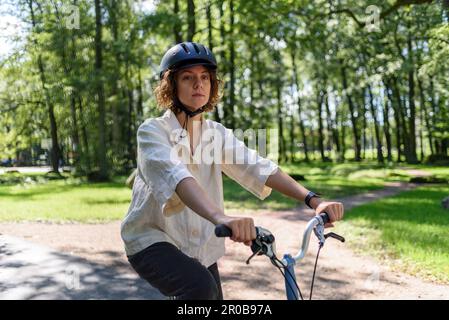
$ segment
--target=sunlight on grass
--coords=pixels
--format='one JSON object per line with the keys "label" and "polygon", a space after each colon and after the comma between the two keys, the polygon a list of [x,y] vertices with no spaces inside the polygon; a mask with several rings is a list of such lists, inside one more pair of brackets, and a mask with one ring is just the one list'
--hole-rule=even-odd
{"label": "sunlight on grass", "polygon": [[[32,175],[9,174],[0,176],[0,197],[1,201],[0,216],[0,221],[35,220],[94,222],[121,219],[127,211],[131,198],[131,191],[124,186],[125,177],[118,177],[111,183],[90,184],[80,179],[70,178],[63,180],[46,180],[44,175]],[[310,190],[321,193],[324,198],[331,199],[382,188],[385,181],[400,180],[404,177],[400,171],[396,176],[392,176],[393,168],[379,166],[377,163],[349,163],[337,164],[316,162],[312,164],[299,163],[282,165],[281,169],[290,174],[305,175],[306,181],[298,181]],[[288,209],[298,206],[298,202],[285,196],[274,190],[268,198],[262,201],[233,181],[224,177],[224,189],[225,209],[230,210],[255,210],[259,209],[280,210]]]}
{"label": "sunlight on grass", "polygon": [[50,181],[45,184],[29,185],[28,184],[22,185],[0,187],[0,196],[1,200],[0,213],[0,221],[7,221],[36,220],[61,222],[65,221],[88,222],[102,222],[121,219],[128,209],[131,197],[131,190],[124,187],[123,183],[117,182],[97,184],[84,184],[78,181]]}
{"label": "sunlight on grass", "polygon": [[[311,164],[286,164],[281,166],[282,170],[289,174],[299,174],[304,176],[306,181],[297,181],[310,190],[320,193],[324,199],[334,199],[384,188],[385,182],[392,181],[407,181],[410,177],[404,170],[396,169],[391,166],[383,166],[376,163],[345,163],[341,164],[323,163],[318,162]],[[271,195],[263,201],[260,200],[231,180],[225,177],[224,180],[224,187],[225,209],[251,209],[255,210],[260,209],[283,210],[288,209],[300,204],[296,201],[286,197],[278,192],[273,190]]]}
{"label": "sunlight on grass", "polygon": [[449,213],[441,207],[441,200],[449,195],[449,186],[427,186],[411,191],[405,192],[393,197],[381,200],[355,208],[346,213],[345,220],[338,224],[336,231],[345,235],[351,247],[364,254],[374,255],[397,269],[422,276],[427,279],[449,283]]}

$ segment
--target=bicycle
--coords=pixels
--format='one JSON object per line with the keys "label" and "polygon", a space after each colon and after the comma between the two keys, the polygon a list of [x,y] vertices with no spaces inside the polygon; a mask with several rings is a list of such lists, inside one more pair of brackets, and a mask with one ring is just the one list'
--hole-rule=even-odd
{"label": "bicycle", "polygon": [[[249,264],[250,260],[257,255],[265,255],[269,257],[272,264],[279,269],[285,280],[286,295],[288,300],[298,300],[298,298],[304,299],[300,289],[296,281],[295,270],[295,264],[302,260],[306,254],[308,249],[312,230],[319,241],[319,245],[315,262],[311,285],[309,300],[311,300],[313,291],[314,281],[319,254],[327,238],[330,237],[345,243],[345,238],[333,232],[324,234],[324,226],[330,220],[326,212],[322,214],[315,216],[309,221],[303,234],[303,238],[301,248],[295,256],[288,254],[284,254],[282,260],[278,259],[276,255],[275,242],[275,236],[268,230],[261,227],[256,227],[256,239],[252,241],[251,249],[253,253],[247,260],[245,264]],[[232,230],[225,225],[221,224],[215,227],[215,233],[217,237],[232,237]]]}

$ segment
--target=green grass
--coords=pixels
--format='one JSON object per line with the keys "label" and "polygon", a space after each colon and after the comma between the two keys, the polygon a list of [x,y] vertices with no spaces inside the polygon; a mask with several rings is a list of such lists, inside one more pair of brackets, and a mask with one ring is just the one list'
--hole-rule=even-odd
{"label": "green grass", "polygon": [[[48,181],[43,174],[2,174],[0,178],[0,221],[21,221],[25,220],[54,221],[101,222],[121,219],[127,211],[131,197],[131,191],[124,186],[125,177],[121,177],[110,183],[89,184],[78,179],[54,180]],[[299,164],[283,165],[282,169],[288,173],[303,174],[307,180],[299,182],[308,188],[320,193],[326,198],[330,199],[381,188],[386,180],[403,179],[401,175],[391,175],[395,169],[384,168],[376,164],[363,164],[347,163],[338,165],[326,163],[316,163],[312,164]],[[249,210],[264,209],[278,210],[291,208],[297,205],[296,201],[288,198],[274,190],[267,199],[261,201],[232,180],[225,178],[224,185],[225,207],[229,209]]]}
{"label": "green grass", "polygon": [[[357,207],[347,212],[344,220],[338,224],[336,230],[345,236],[350,246],[359,252],[377,257],[394,268],[432,280],[449,283],[449,212],[441,207],[441,200],[449,195],[449,184],[440,186],[425,186],[368,204]],[[445,174],[449,169],[444,169]]]}
{"label": "green grass", "polygon": [[90,184],[76,179],[45,181],[42,176],[36,175],[38,183],[23,183],[15,185],[0,186],[0,221],[42,221],[65,222],[69,221],[89,223],[110,221],[123,218],[129,206],[132,191],[124,186],[124,177],[120,177],[109,183]]}
{"label": "green grass", "polygon": [[[125,177],[116,178],[112,183],[89,184],[78,179],[72,179],[47,181],[44,175],[34,174],[23,175],[17,174],[2,174],[0,178],[0,221],[46,220],[57,221],[99,222],[121,219],[127,211],[131,197],[131,191],[124,186]],[[328,200],[382,188],[386,181],[407,181],[409,177],[404,171],[391,166],[382,166],[375,163],[349,163],[337,164],[316,162],[312,164],[290,164],[281,166],[283,170],[290,174],[303,174],[307,181],[300,181],[305,187],[320,193]],[[259,209],[280,210],[292,208],[299,203],[274,190],[270,196],[263,201],[257,198],[230,179],[224,178],[224,186],[225,208],[233,210],[255,210]],[[32,179],[31,183],[26,181]]]}
{"label": "green grass", "polygon": [[[398,169],[392,166],[383,166],[376,163],[345,163],[341,164],[323,163],[320,162],[311,164],[290,164],[281,166],[282,170],[290,174],[303,174],[307,180],[298,182],[309,189],[322,194],[325,199],[332,199],[370,191],[382,188],[387,181],[407,181],[410,177],[404,170]],[[254,210],[261,209],[282,210],[291,208],[299,204],[297,201],[286,197],[277,191],[273,190],[271,195],[263,201],[257,198],[230,179],[224,178],[224,190],[225,206],[227,209]]]}

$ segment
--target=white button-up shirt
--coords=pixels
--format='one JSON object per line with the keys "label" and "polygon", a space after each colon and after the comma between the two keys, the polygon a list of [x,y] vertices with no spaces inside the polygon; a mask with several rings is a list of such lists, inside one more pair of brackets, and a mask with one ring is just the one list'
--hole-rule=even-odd
{"label": "white button-up shirt", "polygon": [[158,242],[168,242],[174,245],[187,255],[196,259],[207,267],[214,263],[225,254],[224,239],[215,237],[213,224],[185,206],[175,192],[177,184],[186,177],[193,177],[218,207],[224,210],[222,172],[261,199],[266,198],[271,192],[271,188],[265,186],[266,179],[277,170],[278,166],[272,161],[258,155],[256,151],[246,147],[244,143],[235,137],[232,131],[219,123],[211,120],[203,120],[201,128],[203,135],[192,156],[190,149],[189,136],[182,129],[175,115],[171,110],[167,110],[162,117],[147,119],[139,128],[137,134],[138,149],[137,162],[137,174],[133,186],[132,199],[128,212],[121,225],[121,235],[125,245],[126,254],[130,256]]}

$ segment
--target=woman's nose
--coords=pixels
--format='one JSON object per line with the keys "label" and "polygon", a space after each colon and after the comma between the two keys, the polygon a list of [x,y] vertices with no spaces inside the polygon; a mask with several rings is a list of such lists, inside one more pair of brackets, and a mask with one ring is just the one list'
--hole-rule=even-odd
{"label": "woman's nose", "polygon": [[194,88],[202,87],[203,86],[203,82],[201,78],[202,77],[198,77],[196,78],[195,79],[194,84]]}

